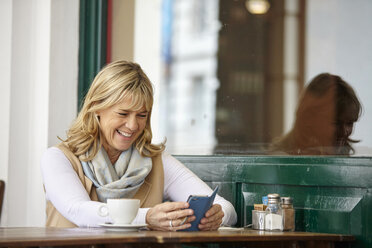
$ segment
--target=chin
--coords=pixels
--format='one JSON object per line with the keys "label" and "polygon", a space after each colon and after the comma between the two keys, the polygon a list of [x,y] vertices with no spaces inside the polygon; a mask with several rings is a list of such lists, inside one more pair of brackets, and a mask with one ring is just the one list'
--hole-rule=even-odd
{"label": "chin", "polygon": [[120,145],[118,150],[123,151],[129,150],[128,149],[131,147],[132,143],[131,145],[121,146]]}

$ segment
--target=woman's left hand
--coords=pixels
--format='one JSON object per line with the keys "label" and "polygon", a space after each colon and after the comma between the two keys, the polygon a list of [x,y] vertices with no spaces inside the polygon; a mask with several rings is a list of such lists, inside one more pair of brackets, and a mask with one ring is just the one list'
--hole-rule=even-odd
{"label": "woman's left hand", "polygon": [[205,217],[202,218],[199,225],[198,226],[199,229],[203,231],[212,230],[217,230],[220,226],[222,222],[222,218],[224,217],[224,213],[223,213],[221,205],[217,204],[215,204],[206,212]]}

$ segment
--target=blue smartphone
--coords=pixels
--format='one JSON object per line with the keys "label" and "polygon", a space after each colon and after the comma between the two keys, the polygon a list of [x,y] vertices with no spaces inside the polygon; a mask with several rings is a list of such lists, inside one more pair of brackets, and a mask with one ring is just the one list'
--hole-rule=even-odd
{"label": "blue smartphone", "polygon": [[[199,231],[198,225],[199,225],[201,220],[205,215],[206,212],[210,209],[213,204],[216,195],[219,187],[217,185],[216,187],[211,195],[212,196],[191,195],[189,196],[187,201],[189,204],[189,208],[194,210],[194,215],[196,218],[193,222],[189,223],[192,225],[188,228],[180,231]],[[186,217],[181,224],[183,224],[187,219],[187,217]]]}

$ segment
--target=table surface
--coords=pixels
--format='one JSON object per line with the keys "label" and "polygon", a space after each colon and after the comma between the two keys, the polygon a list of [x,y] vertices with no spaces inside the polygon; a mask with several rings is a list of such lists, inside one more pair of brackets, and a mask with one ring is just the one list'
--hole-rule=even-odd
{"label": "table surface", "polygon": [[103,228],[55,228],[33,227],[0,227],[0,246],[47,246],[70,245],[83,245],[131,243],[143,243],[166,244],[172,243],[176,244],[185,243],[202,243],[241,242],[284,241],[339,242],[347,242],[356,240],[353,236],[349,235],[300,232],[270,232],[239,228],[235,229],[222,229],[218,231],[200,232],[171,232],[149,231],[143,230],[131,232],[110,231]]}

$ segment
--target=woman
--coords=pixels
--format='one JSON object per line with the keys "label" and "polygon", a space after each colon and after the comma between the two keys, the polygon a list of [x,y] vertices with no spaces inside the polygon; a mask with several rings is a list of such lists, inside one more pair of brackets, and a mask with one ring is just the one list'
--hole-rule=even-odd
{"label": "woman", "polygon": [[[148,224],[148,228],[155,230],[169,230],[174,231],[188,228],[195,218],[189,206],[185,201],[190,194],[211,194],[212,190],[194,174],[173,157],[164,153],[165,144],[155,145],[151,143],[152,135],[150,123],[151,112],[153,103],[153,89],[150,81],[138,64],[124,61],[119,61],[110,64],[103,68],[95,78],[87,94],[82,108],[67,134],[67,139],[56,147],[49,148],[43,156],[41,166],[47,201],[47,226],[71,227],[76,226],[96,226],[101,223],[112,222],[110,217],[101,217],[98,213],[98,207],[109,198],[136,198],[141,200],[141,206],[133,224]],[[221,225],[234,225],[237,218],[233,205],[221,197],[217,196],[213,206],[209,209],[199,225],[199,230],[215,230]],[[173,201],[163,203],[163,198]],[[182,221],[188,216],[186,223]]]}
{"label": "woman", "polygon": [[353,130],[354,123],[359,119],[361,112],[361,104],[352,87],[339,76],[327,73],[323,73],[316,76],[309,84],[306,88],[301,97],[298,104],[294,126],[290,132],[283,137],[275,141],[272,146],[272,151],[281,151],[293,155],[349,155],[355,152],[351,144],[358,142],[349,138]]}

